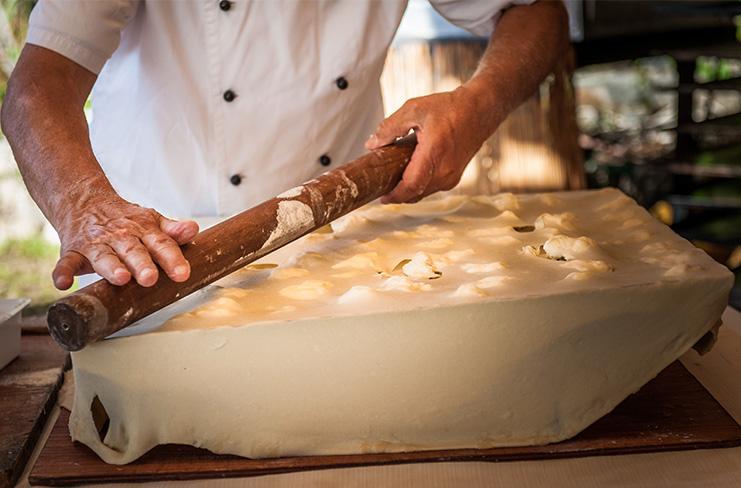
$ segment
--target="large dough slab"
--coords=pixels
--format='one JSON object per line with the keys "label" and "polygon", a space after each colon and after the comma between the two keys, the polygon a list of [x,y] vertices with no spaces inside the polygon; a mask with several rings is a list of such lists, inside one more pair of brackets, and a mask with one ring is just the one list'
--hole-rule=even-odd
{"label": "large dough slab", "polygon": [[[615,407],[715,327],[726,304],[734,276],[616,190],[536,195],[454,198],[408,206],[369,206],[333,224],[334,232],[315,233],[155,315],[113,338],[72,354],[77,388],[70,426],[73,438],[91,446],[107,463],[129,463],[157,444],[181,443],[249,457],[263,457],[541,444],[570,438]],[[103,440],[99,434],[91,408],[94,403],[102,406],[111,423]]]}

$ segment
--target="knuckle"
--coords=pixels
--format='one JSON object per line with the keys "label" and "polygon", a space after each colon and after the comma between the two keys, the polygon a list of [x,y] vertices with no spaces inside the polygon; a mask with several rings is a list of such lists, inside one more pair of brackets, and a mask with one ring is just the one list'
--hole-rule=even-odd
{"label": "knuckle", "polygon": [[415,109],[419,106],[422,99],[422,97],[415,97],[408,99],[403,105],[403,107],[410,109]]}
{"label": "knuckle", "polygon": [[144,208],[145,212],[147,213],[149,218],[153,220],[155,224],[158,224],[164,217],[158,212],[155,209],[151,208]]}
{"label": "knuckle", "polygon": [[105,245],[98,245],[90,248],[86,254],[88,258],[91,262],[95,262],[103,260],[110,257],[113,253],[112,249]]}
{"label": "knuckle", "polygon": [[414,197],[418,196],[424,193],[424,192],[427,187],[428,186],[420,182],[417,182],[407,185],[407,194]]}
{"label": "knuckle", "polygon": [[169,250],[174,247],[174,243],[170,237],[161,234],[150,238],[147,242],[147,247],[154,252],[161,253]]}
{"label": "knuckle", "polygon": [[[445,186],[449,186],[451,187],[456,185],[459,179],[459,173],[452,168],[448,167],[443,170],[440,179],[440,184]],[[450,189],[449,187],[445,189]]]}
{"label": "knuckle", "polygon": [[155,236],[152,243],[153,247],[160,248],[167,248],[171,247],[173,243],[172,239],[168,236],[164,234],[160,234]]}
{"label": "knuckle", "polygon": [[128,237],[136,235],[138,233],[135,230],[127,226],[128,227],[117,227],[113,229],[112,228],[112,233],[115,237],[124,238],[128,238]]}
{"label": "knuckle", "polygon": [[439,190],[443,191],[447,191],[452,189],[456,186],[457,182],[453,181],[445,181],[440,184],[439,189]]}
{"label": "knuckle", "polygon": [[140,249],[139,249],[137,244],[133,242],[129,241],[128,241],[121,250],[122,253],[126,255],[140,253]]}
{"label": "knuckle", "polygon": [[377,131],[379,133],[387,132],[391,130],[393,126],[393,121],[389,118],[385,118],[379,125]]}

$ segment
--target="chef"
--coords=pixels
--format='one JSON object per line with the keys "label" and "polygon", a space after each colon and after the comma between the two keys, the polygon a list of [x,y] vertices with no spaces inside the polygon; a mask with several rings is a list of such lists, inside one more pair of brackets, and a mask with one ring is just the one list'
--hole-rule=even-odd
{"label": "chef", "polygon": [[[451,22],[478,36],[492,35],[475,76],[456,90],[413,99],[384,121],[379,80],[385,56],[406,7],[406,0],[158,0],[40,0],[32,12],[27,40],[9,83],[2,109],[2,125],[30,193],[61,237],[61,256],[52,274],[56,288],[69,289],[76,275],[95,272],[117,286],[133,278],[144,287],[158,281],[158,265],[173,281],[187,281],[191,269],[178,248],[198,234],[197,223],[166,218],[235,214],[414,130],[420,141],[399,185],[381,200],[386,203],[414,202],[437,191],[451,189],[459,180],[467,162],[510,112],[536,89],[568,42],[566,12],[559,0],[430,0],[434,7]],[[92,89],[93,120],[89,127],[83,108]]]}

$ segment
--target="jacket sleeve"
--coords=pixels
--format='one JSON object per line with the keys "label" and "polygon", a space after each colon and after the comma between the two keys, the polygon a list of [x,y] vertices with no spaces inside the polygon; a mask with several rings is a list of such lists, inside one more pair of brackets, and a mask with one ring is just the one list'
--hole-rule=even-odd
{"label": "jacket sleeve", "polygon": [[127,24],[135,15],[139,4],[139,0],[40,0],[33,9],[29,21],[29,29],[26,40],[27,43],[44,47],[64,56],[97,75],[119,45],[121,38],[121,32]]}
{"label": "jacket sleeve", "polygon": [[503,11],[512,6],[533,4],[535,0],[429,0],[432,7],[451,23],[466,30],[476,36],[485,37],[491,34],[499,20]]}

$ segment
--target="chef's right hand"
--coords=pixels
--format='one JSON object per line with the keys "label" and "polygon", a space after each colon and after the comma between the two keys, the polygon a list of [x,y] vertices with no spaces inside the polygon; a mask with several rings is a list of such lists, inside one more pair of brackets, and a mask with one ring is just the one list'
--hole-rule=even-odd
{"label": "chef's right hand", "polygon": [[116,195],[103,198],[89,197],[77,207],[79,211],[70,213],[57,228],[61,242],[60,258],[52,274],[55,286],[62,291],[71,287],[75,276],[95,272],[114,285],[124,285],[133,277],[142,286],[152,286],[158,279],[157,263],[173,281],[180,282],[187,280],[190,274],[190,265],[183,256],[180,246],[190,241],[198,232],[198,225],[191,221],[178,222],[166,218],[154,210],[127,202]]}

